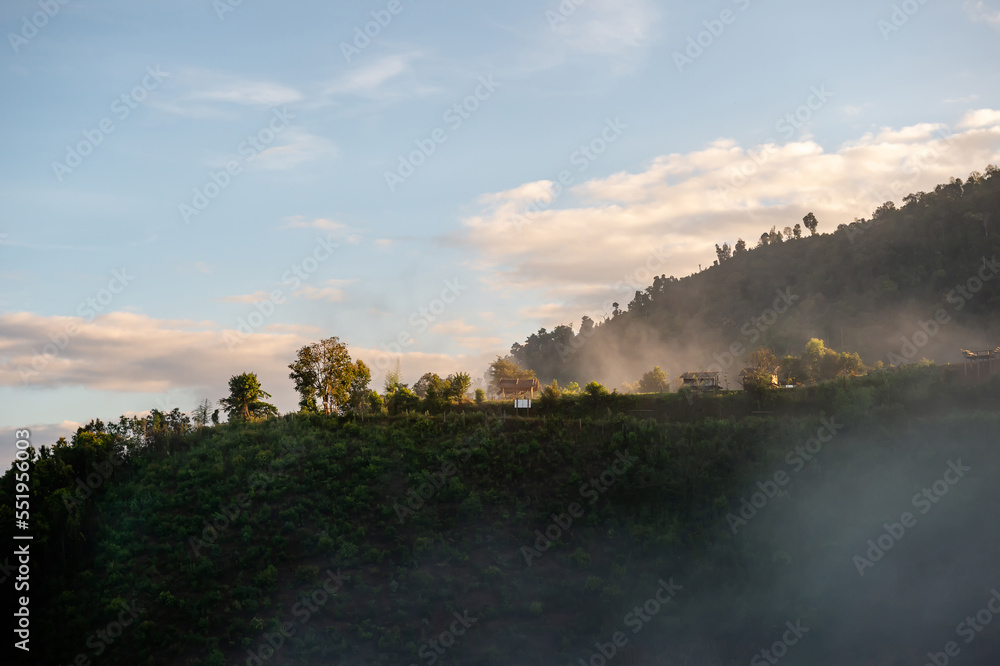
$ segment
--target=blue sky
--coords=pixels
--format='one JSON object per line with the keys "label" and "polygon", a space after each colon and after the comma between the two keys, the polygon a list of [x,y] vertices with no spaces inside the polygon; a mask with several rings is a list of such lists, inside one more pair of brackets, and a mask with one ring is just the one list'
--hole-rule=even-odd
{"label": "blue sky", "polygon": [[644,0],[427,4],[410,0],[346,3],[185,0],[145,3],[76,0],[8,1],[2,5],[0,216],[0,451],[11,449],[11,429],[32,426],[41,445],[92,418],[176,406],[189,412],[201,398],[219,399],[230,375],[255,370],[284,412],[296,406],[286,367],[300,345],[336,334],[379,372],[398,356],[408,382],[427,371],[483,373],[488,360],[535,330],[604,314],[611,300],[625,299],[654,272],[684,276],[713,261],[715,244],[789,225],[815,210],[823,232],[868,213],[878,204],[1000,161],[1000,2],[846,2],[811,5],[786,1],[662,2]]}

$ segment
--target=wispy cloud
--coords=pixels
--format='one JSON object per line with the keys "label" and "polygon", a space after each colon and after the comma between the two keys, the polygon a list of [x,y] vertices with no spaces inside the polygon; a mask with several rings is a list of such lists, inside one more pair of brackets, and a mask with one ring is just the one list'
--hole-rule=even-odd
{"label": "wispy cloud", "polygon": [[298,90],[275,82],[251,79],[209,70],[189,68],[178,72],[175,78],[176,82],[173,88],[181,90],[171,98],[151,100],[150,104],[164,112],[184,117],[199,119],[230,119],[234,117],[233,108],[242,106],[271,108],[301,101],[304,97]]}
{"label": "wispy cloud", "polygon": [[988,6],[982,1],[966,2],[964,8],[974,22],[985,22],[1000,27],[1000,10],[994,9]]}
{"label": "wispy cloud", "polygon": [[443,322],[436,324],[431,328],[432,332],[449,335],[463,335],[479,331],[478,327],[468,324],[462,319],[456,319],[447,322]]}
{"label": "wispy cloud", "polygon": [[[622,53],[645,45],[651,35],[651,29],[659,17],[659,11],[650,0],[590,0],[561,21],[552,14],[547,15],[553,31],[572,49],[580,52],[606,55]],[[556,17],[562,16],[559,10],[554,11]],[[561,7],[577,3],[562,3]]]}
{"label": "wispy cloud", "polygon": [[354,280],[332,279],[327,281],[321,286],[304,285],[299,289],[293,293],[297,296],[311,300],[321,300],[329,302],[342,302],[347,300],[347,295],[341,287],[357,282]]}
{"label": "wispy cloud", "polygon": [[392,102],[424,96],[438,91],[437,88],[420,84],[417,80],[412,64],[423,56],[418,51],[400,54],[385,56],[367,65],[349,71],[340,77],[328,82],[321,87],[319,105],[323,105],[339,101],[344,98],[359,98],[382,102]]}
{"label": "wispy cloud", "polygon": [[285,132],[281,137],[281,143],[268,148],[257,155],[252,162],[255,167],[271,170],[291,170],[308,163],[333,159],[339,155],[339,149],[334,142],[322,137],[292,129]]}
{"label": "wispy cloud", "polygon": [[964,129],[990,127],[1000,125],[1000,110],[986,109],[979,109],[966,114],[959,123],[959,127]]}
{"label": "wispy cloud", "polygon": [[[865,217],[886,200],[900,201],[905,195],[1000,161],[1000,111],[985,109],[966,114],[954,134],[941,125],[926,123],[869,133],[830,152],[810,138],[782,145],[743,147],[730,139],[720,139],[694,152],[660,156],[638,172],[623,172],[581,183],[553,201],[552,182],[531,183],[480,198],[482,212],[465,219],[466,241],[480,251],[485,280],[499,290],[531,290],[551,302],[568,302],[589,307],[610,296],[626,304],[636,290],[646,287],[654,274],[686,275],[712,263],[715,245],[742,238],[752,245],[770,226],[793,226],[808,212],[814,212],[827,232],[858,217]],[[514,222],[536,200],[540,211],[515,230]]]}
{"label": "wispy cloud", "polygon": [[977,94],[973,94],[966,97],[960,98],[953,98],[945,99],[943,103],[952,104],[967,104],[978,100],[980,96]]}
{"label": "wispy cloud", "polygon": [[271,300],[271,293],[264,291],[258,291],[250,294],[234,295],[223,297],[217,300],[224,302],[239,303],[246,304],[251,304],[269,301]]}
{"label": "wispy cloud", "polygon": [[340,222],[324,218],[316,218],[309,221],[305,216],[299,215],[294,215],[284,219],[281,229],[317,229],[329,231],[339,231],[345,233],[350,232],[350,227]]}

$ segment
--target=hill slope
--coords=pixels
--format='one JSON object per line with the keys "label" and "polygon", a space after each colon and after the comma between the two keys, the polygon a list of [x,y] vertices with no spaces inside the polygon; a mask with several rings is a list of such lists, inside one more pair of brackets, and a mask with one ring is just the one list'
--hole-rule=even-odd
{"label": "hill slope", "polygon": [[[734,347],[743,355],[759,345],[769,347],[779,355],[801,352],[809,338],[823,338],[831,348],[860,353],[865,363],[915,361],[924,357],[942,363],[961,361],[960,348],[986,349],[1000,345],[1000,264],[1000,170],[990,166],[985,173],[938,186],[934,192],[909,194],[900,210],[889,203],[876,210],[871,220],[859,220],[829,233],[767,244],[746,251],[694,275],[679,280],[663,275],[643,290],[621,299],[621,313],[590,325],[587,321],[574,332],[568,325],[542,330],[512,348],[511,359],[535,370],[542,381],[587,382],[596,379],[612,386],[635,381],[655,364],[664,368],[672,378],[686,371],[710,368],[729,371],[735,380],[744,364],[728,355]],[[922,330],[934,330],[924,345]],[[933,326],[938,311],[944,325]]]}
{"label": "hill slope", "polygon": [[[99,424],[78,433],[72,445],[40,450],[30,466],[34,526],[32,663],[169,664],[573,664],[614,647],[620,664],[744,664],[798,622],[811,633],[793,648],[801,663],[895,664],[941,648],[960,618],[987,602],[1000,546],[995,434],[1000,382],[970,387],[926,367],[768,395],[761,404],[742,394],[716,398],[609,396],[547,406],[533,419],[505,417],[499,404],[444,415],[385,418],[365,421],[293,415],[264,422],[211,428],[157,442],[128,439]],[[861,577],[855,559],[909,510],[918,522]],[[954,462],[970,469],[923,514],[910,497],[940,480]],[[7,538],[13,530],[13,469],[3,477],[0,531]],[[1000,635],[993,631],[964,652],[969,665],[1000,648]],[[637,420],[620,412],[635,407],[686,418]],[[586,419],[570,415],[578,408],[594,415]]]}

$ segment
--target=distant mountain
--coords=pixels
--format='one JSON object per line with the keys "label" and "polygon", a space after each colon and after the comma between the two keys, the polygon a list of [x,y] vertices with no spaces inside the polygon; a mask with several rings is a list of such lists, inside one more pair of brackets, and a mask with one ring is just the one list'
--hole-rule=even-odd
{"label": "distant mountain", "polygon": [[534,370],[542,381],[601,381],[610,386],[634,381],[656,364],[672,378],[688,370],[712,369],[725,371],[731,384],[737,380],[747,354],[756,347],[769,347],[777,354],[800,353],[810,337],[824,338],[828,347],[859,353],[866,363],[901,364],[926,358],[940,363],[961,362],[961,348],[987,349],[1000,345],[1000,206],[1000,169],[991,165],[984,172],[906,196],[900,209],[891,202],[881,205],[871,216],[837,228],[833,233],[811,235],[799,223],[800,239],[788,228],[790,239],[774,228],[757,239],[718,248],[719,260],[710,268],[681,279],[661,275],[603,322],[592,322],[586,316],[576,332],[567,324],[533,334],[522,344],[513,345],[509,358]]}

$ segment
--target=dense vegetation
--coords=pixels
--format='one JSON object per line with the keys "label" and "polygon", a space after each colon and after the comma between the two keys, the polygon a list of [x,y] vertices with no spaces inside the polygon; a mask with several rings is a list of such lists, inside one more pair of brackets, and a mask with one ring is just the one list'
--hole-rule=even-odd
{"label": "dense vegetation", "polygon": [[[628,636],[619,664],[661,654],[656,663],[711,665],[745,663],[796,618],[813,631],[797,653],[835,655],[839,663],[886,664],[920,652],[922,630],[948,628],[955,604],[979,600],[970,575],[958,576],[943,605],[903,622],[915,599],[935,596],[919,584],[962,557],[941,552],[941,540],[956,535],[977,542],[975,557],[992,563],[1000,553],[1000,539],[968,507],[996,506],[1000,495],[989,477],[998,471],[994,449],[1000,382],[970,386],[957,376],[927,367],[839,380],[792,391],[718,396],[587,394],[544,399],[533,418],[514,418],[501,403],[451,405],[435,415],[332,416],[310,413],[194,428],[176,413],[143,430],[137,420],[90,424],[67,442],[33,451],[30,466],[36,545],[32,584],[36,663],[68,664],[78,655],[102,664],[245,664],[250,651],[268,658],[267,638],[281,647],[262,664],[576,664],[621,630]],[[906,506],[913,489],[930,482],[957,456],[973,464],[974,477],[866,577],[860,579],[850,559]],[[757,516],[740,526],[741,502],[781,469],[789,469],[788,453],[817,436],[831,422],[834,437]],[[15,469],[3,476],[0,530],[9,544]],[[872,627],[844,625],[844,613],[877,624],[888,614],[900,620],[895,632],[874,637]],[[672,600],[646,620],[629,612],[673,585]],[[882,493],[890,482],[903,488],[892,502],[859,501],[874,488]],[[107,630],[130,612],[136,619],[112,639]],[[997,636],[986,636],[976,648],[997,647]]]}
{"label": "dense vegetation", "polygon": [[[609,312],[584,316],[576,331],[565,322],[551,330],[543,329],[511,347],[510,360],[535,371],[543,384],[555,379],[561,384],[599,380],[611,386],[638,380],[651,366],[661,366],[672,378],[685,371],[709,368],[741,370],[743,357],[730,362],[727,355],[735,342],[743,346],[738,358],[758,347],[770,348],[777,356],[800,352],[810,338],[821,338],[840,351],[858,353],[866,364],[916,362],[925,356],[940,363],[960,360],[959,347],[1000,343],[1000,269],[995,262],[1000,248],[1000,170],[992,165],[984,172],[906,196],[901,209],[887,201],[868,218],[840,225],[830,233],[798,235],[793,228],[765,232],[755,248],[742,241],[720,247],[715,265],[689,277],[651,276],[640,266],[631,285],[621,283]],[[936,312],[943,310],[948,319],[927,345],[918,345],[915,354],[906,353],[925,321],[932,330]],[[805,219],[806,227],[825,221]]]}

